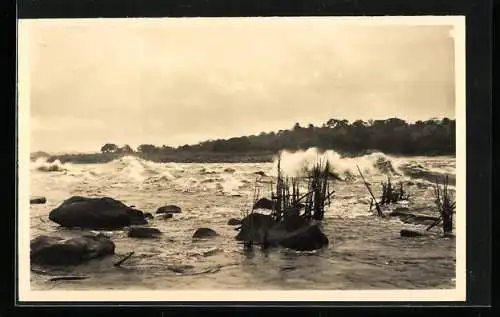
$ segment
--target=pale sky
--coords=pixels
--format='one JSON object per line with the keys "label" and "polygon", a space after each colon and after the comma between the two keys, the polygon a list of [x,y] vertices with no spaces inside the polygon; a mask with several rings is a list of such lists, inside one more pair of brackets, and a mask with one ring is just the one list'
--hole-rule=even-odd
{"label": "pale sky", "polygon": [[29,42],[31,151],[98,151],[104,143],[129,144],[134,147],[143,143],[174,146],[212,139],[254,134],[291,128],[295,123],[320,125],[331,118],[354,120],[382,119],[396,117],[412,121],[434,117],[455,117],[454,45],[451,26],[413,26],[407,25],[343,24],[332,18],[275,19],[263,18],[227,19],[209,18],[199,19],[110,19],[22,21],[19,32]]}

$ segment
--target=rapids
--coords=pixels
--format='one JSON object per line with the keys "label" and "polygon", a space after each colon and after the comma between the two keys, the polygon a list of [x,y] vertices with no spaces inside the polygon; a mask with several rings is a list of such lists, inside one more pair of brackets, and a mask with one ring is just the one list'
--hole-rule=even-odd
{"label": "rapids", "polygon": [[[129,156],[104,164],[47,163],[43,158],[30,162],[30,194],[46,196],[48,202],[43,205],[31,205],[29,210],[20,211],[30,213],[30,239],[42,234],[53,234],[69,237],[79,233],[60,227],[48,220],[48,213],[65,199],[73,195],[95,197],[109,196],[143,211],[154,213],[158,207],[168,204],[179,205],[183,212],[167,220],[156,218],[149,223],[163,232],[162,238],[157,240],[140,240],[127,237],[126,231],[106,232],[116,244],[116,255],[77,266],[51,270],[43,274],[31,272],[31,288],[38,289],[252,289],[391,289],[453,288],[455,284],[455,239],[436,237],[405,239],[398,236],[401,229],[415,227],[396,220],[379,219],[369,212],[370,196],[357,173],[357,164],[377,196],[381,193],[381,182],[386,180],[385,171],[376,163],[385,162],[394,183],[403,182],[411,200],[398,203],[420,213],[435,215],[431,177],[448,174],[454,185],[455,159],[451,157],[393,157],[380,153],[354,158],[343,158],[331,150],[320,155],[314,148],[303,152],[283,153],[281,167],[284,173],[291,176],[298,176],[319,157],[327,159],[335,172],[342,178],[333,184],[336,192],[323,222],[323,230],[330,240],[330,247],[315,252],[301,253],[281,249],[264,252],[257,248],[252,253],[244,253],[243,248],[234,238],[237,232],[226,222],[231,218],[239,218],[245,210],[249,210],[256,184],[262,196],[269,196],[271,177],[276,174],[276,163],[209,164],[205,163],[154,163]],[[192,241],[191,235],[198,227],[210,227],[221,235],[209,241]],[[77,281],[48,281],[48,275],[83,274],[88,279]],[[111,264],[132,250],[135,255],[118,269]],[[265,172],[267,176],[259,176],[255,172]]]}

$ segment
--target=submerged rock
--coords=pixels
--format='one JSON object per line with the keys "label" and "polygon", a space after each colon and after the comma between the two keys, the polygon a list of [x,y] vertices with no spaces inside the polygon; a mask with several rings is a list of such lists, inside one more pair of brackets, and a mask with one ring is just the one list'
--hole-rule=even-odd
{"label": "submerged rock", "polygon": [[418,214],[413,214],[407,211],[409,210],[409,209],[405,207],[398,207],[392,212],[387,215],[387,216],[392,217],[399,217],[401,221],[407,224],[421,225],[425,225],[427,226],[431,225],[439,219],[439,217],[430,216]]}
{"label": "submerged rock", "polygon": [[35,196],[30,198],[30,204],[45,204],[47,200],[46,201],[46,197],[40,196]]}
{"label": "submerged rock", "polygon": [[400,213],[408,214],[409,212],[409,208],[405,207],[396,207],[393,212],[392,214],[396,214],[397,213],[402,214]]}
{"label": "submerged rock", "polygon": [[231,168],[226,168],[225,167],[224,172],[229,173],[234,173],[235,171],[235,169]]}
{"label": "submerged rock", "polygon": [[76,227],[90,229],[116,229],[132,225],[148,224],[142,211],[131,208],[117,200],[108,197],[98,198],[89,198],[77,196],[73,196],[65,201],[59,206],[49,213],[49,219],[54,222],[64,227]]}
{"label": "submerged rock", "polygon": [[400,231],[400,236],[403,237],[420,237],[425,235],[423,233],[411,230],[404,229]]}
{"label": "submerged rock", "polygon": [[157,209],[156,213],[158,214],[165,213],[163,214],[168,214],[181,213],[182,212],[181,208],[175,205],[167,205]]}
{"label": "submerged rock", "polygon": [[173,214],[171,213],[167,213],[165,214],[161,214],[161,218],[165,220],[168,219],[173,218]]}
{"label": "submerged rock", "polygon": [[435,223],[439,218],[437,217],[421,215],[407,215],[409,216],[404,216],[400,217],[401,221],[407,224],[420,225],[430,226],[431,225]]}
{"label": "submerged rock", "polygon": [[271,200],[267,198],[261,198],[255,203],[254,208],[255,209],[267,209],[272,210],[274,207],[274,201]]}
{"label": "submerged rock", "polygon": [[242,223],[242,221],[240,219],[232,218],[230,219],[229,219],[227,224],[232,226],[241,225]]}
{"label": "submerged rock", "polygon": [[151,213],[147,212],[145,214],[144,212],[144,217],[148,219],[154,219],[154,217]]}
{"label": "submerged rock", "polygon": [[107,237],[101,234],[94,236],[85,236],[68,239],[56,236],[49,236],[43,235],[31,240],[30,247],[30,258],[32,263],[44,265],[73,265],[80,264],[89,260],[102,257],[113,254],[115,249],[115,244]]}
{"label": "submerged rock", "polygon": [[128,237],[143,238],[157,238],[162,235],[161,231],[159,229],[150,227],[130,227],[128,231]]}
{"label": "submerged rock", "polygon": [[262,176],[267,176],[265,172],[261,171],[257,171],[259,172],[255,172],[254,174]]}
{"label": "submerged rock", "polygon": [[193,238],[198,239],[213,237],[218,236],[218,233],[212,229],[208,228],[198,228],[193,235]]}

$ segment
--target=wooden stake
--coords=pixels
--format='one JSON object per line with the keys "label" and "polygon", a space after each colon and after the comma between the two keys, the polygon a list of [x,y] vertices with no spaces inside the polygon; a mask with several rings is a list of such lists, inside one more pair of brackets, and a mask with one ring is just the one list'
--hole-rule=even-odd
{"label": "wooden stake", "polygon": [[365,185],[373,199],[377,210],[378,216],[383,216],[383,214],[377,201],[370,188],[368,183],[366,181],[358,165],[356,165],[357,168],[359,173],[362,178]]}
{"label": "wooden stake", "polygon": [[134,253],[135,252],[129,252],[126,256],[119,261],[114,264],[114,266],[118,267],[119,266],[123,263],[130,258],[131,258]]}

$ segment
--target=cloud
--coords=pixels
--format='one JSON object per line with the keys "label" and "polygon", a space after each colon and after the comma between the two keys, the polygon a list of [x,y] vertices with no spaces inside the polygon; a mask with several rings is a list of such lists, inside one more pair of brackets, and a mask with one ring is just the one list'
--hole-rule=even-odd
{"label": "cloud", "polygon": [[27,30],[30,36],[31,98],[32,129],[36,135],[42,133],[47,137],[36,139],[41,145],[56,147],[77,132],[91,144],[113,138],[121,140],[154,141],[163,144],[197,142],[192,137],[207,138],[236,135],[288,128],[295,122],[324,122],[333,116],[353,120],[397,116],[409,119],[434,117],[444,115],[454,117],[454,99],[453,40],[448,26],[341,26],[326,19],[283,19],[278,22],[271,19],[196,19],[134,20],[97,19],[53,22],[31,21],[28,28],[21,28],[21,34]]}

